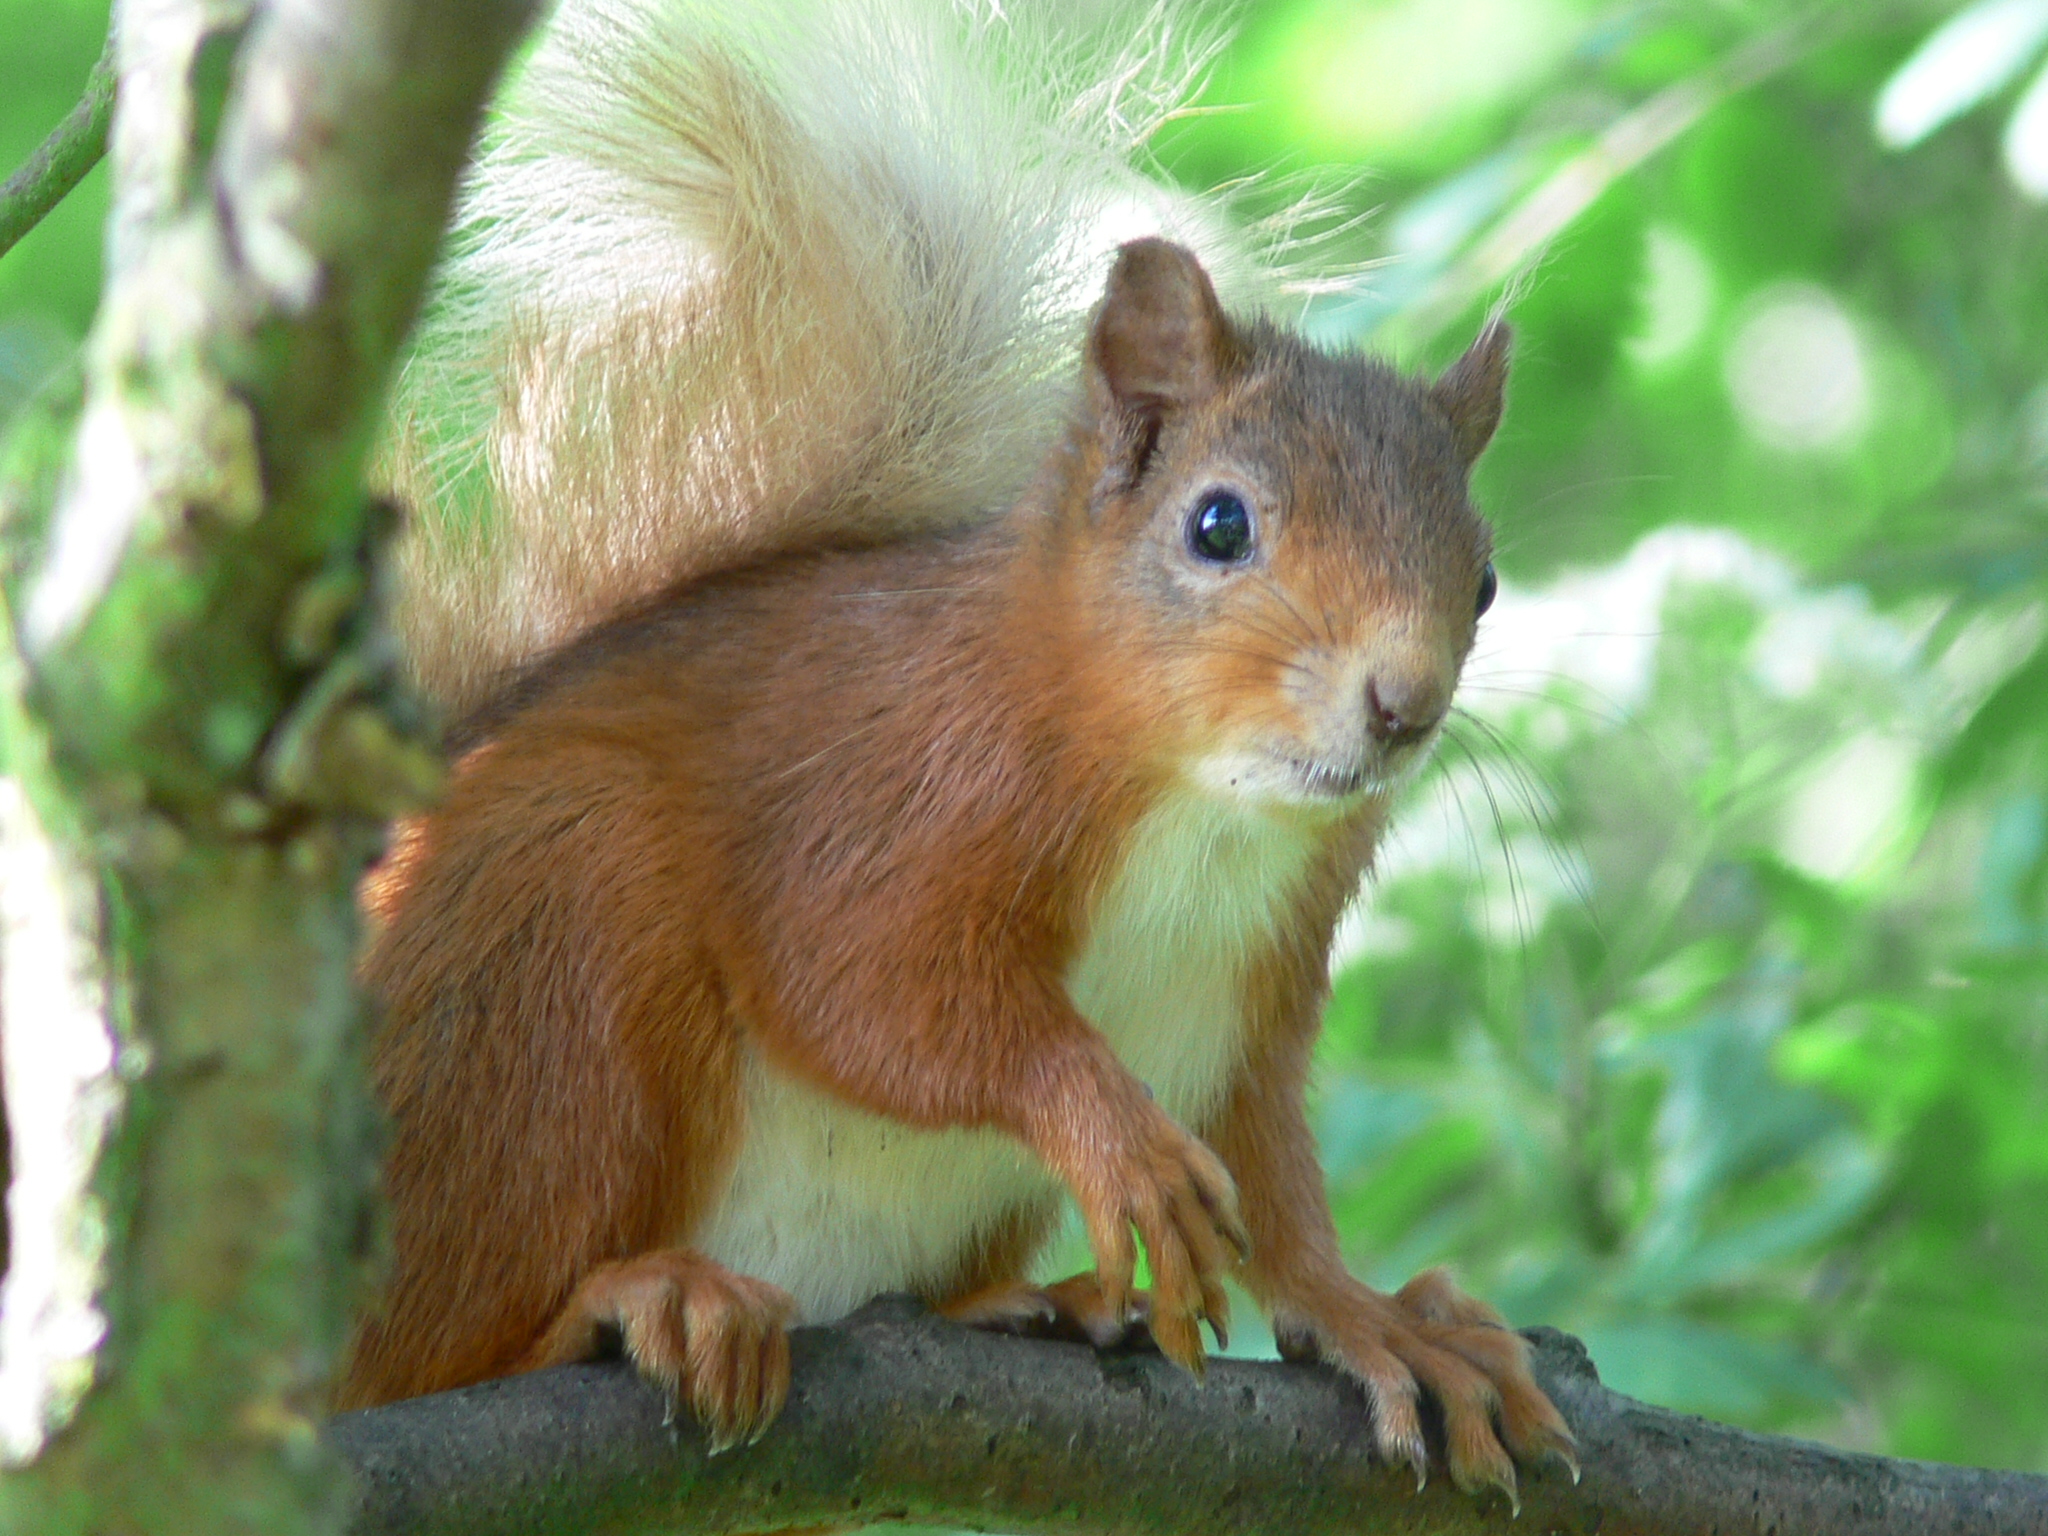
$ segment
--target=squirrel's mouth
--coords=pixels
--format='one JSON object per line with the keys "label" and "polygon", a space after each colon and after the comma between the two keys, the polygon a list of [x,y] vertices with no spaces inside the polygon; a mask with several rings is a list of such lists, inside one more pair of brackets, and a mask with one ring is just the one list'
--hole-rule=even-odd
{"label": "squirrel's mouth", "polygon": [[1295,777],[1301,788],[1313,797],[1334,800],[1348,798],[1378,784],[1378,776],[1371,774],[1360,764],[1339,765],[1282,755],[1282,760]]}
{"label": "squirrel's mouth", "polygon": [[1300,744],[1266,739],[1199,760],[1193,765],[1195,780],[1231,798],[1344,815],[1362,797],[1389,793],[1397,781],[1386,762],[1375,757],[1330,759],[1301,753]]}

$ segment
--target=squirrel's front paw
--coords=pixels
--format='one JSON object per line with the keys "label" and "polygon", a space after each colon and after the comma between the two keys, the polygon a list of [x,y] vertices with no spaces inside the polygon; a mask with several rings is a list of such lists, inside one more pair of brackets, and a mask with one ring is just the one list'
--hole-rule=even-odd
{"label": "squirrel's front paw", "polygon": [[669,1248],[602,1266],[587,1274],[546,1333],[521,1364],[526,1370],[594,1357],[606,1332],[615,1332],[639,1373],[664,1393],[671,1417],[684,1405],[704,1424],[713,1454],[759,1438],[781,1409],[791,1380],[788,1329],[796,1313],[794,1299],[775,1285],[738,1274],[691,1251]]}
{"label": "squirrel's front paw", "polygon": [[1216,1156],[1146,1099],[1131,1105],[1117,1138],[1069,1175],[1098,1267],[1093,1280],[1100,1297],[1090,1304],[1110,1317],[1133,1318],[1134,1228],[1145,1246],[1152,1274],[1144,1317],[1161,1352],[1187,1370],[1200,1375],[1205,1360],[1199,1325],[1207,1320],[1221,1343],[1227,1337],[1228,1303],[1221,1282],[1250,1251],[1233,1181]]}
{"label": "squirrel's front paw", "polygon": [[1576,1440],[1529,1370],[1526,1345],[1490,1307],[1460,1292],[1441,1269],[1432,1269],[1390,1297],[1352,1280],[1329,1296],[1274,1309],[1275,1341],[1284,1359],[1325,1361],[1363,1384],[1371,1404],[1377,1448],[1383,1459],[1412,1465],[1420,1486],[1427,1478],[1427,1452],[1419,1413],[1419,1392],[1427,1392],[1442,1408],[1449,1471],[1460,1490],[1496,1486],[1519,1508],[1514,1462],[1556,1457],[1577,1477]]}

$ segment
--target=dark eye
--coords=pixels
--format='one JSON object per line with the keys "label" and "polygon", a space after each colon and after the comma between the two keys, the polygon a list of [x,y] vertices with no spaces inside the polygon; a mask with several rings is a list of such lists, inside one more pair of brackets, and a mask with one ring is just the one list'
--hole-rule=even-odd
{"label": "dark eye", "polygon": [[1193,552],[1202,559],[1218,563],[1236,563],[1248,557],[1255,546],[1251,515],[1239,497],[1226,490],[1212,490],[1205,494],[1189,519],[1187,539]]}
{"label": "dark eye", "polygon": [[1483,569],[1476,598],[1475,617],[1482,615],[1490,608],[1496,597],[1498,589],[1498,578],[1493,564],[1489,561]]}

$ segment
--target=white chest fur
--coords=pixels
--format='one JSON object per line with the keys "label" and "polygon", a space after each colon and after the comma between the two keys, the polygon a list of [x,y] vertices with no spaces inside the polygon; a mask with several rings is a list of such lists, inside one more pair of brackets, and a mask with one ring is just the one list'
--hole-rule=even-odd
{"label": "white chest fur", "polygon": [[[784,1077],[757,1059],[748,1070],[746,1132],[728,1187],[708,1223],[687,1240],[712,1259],[792,1291],[807,1322],[835,1319],[883,1290],[939,1286],[955,1271],[965,1248],[1022,1203],[1049,1197],[1057,1187],[1036,1159],[1004,1135],[983,1131],[919,1132]],[[1314,846],[1311,833],[1192,790],[1163,800],[1138,826],[1124,864],[1102,896],[1066,982],[1069,995],[1167,1111],[1185,1124],[1215,1110],[1242,1048],[1244,967],[1302,878]]]}
{"label": "white chest fur", "polygon": [[1126,861],[1100,901],[1085,944],[1065,978],[1069,995],[1171,1116],[1185,1124],[1200,1122],[1214,1109],[1237,1061],[1243,1037],[1243,980],[1247,961],[1264,941],[1303,877],[1315,842],[1300,826],[1267,818],[1202,792],[1169,796],[1138,825]]}

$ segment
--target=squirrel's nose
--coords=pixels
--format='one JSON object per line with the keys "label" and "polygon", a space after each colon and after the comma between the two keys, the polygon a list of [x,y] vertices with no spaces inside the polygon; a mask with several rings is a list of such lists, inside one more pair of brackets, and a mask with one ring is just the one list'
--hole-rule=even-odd
{"label": "squirrel's nose", "polygon": [[1445,712],[1446,700],[1441,688],[1432,681],[1416,677],[1369,678],[1366,685],[1366,723],[1371,736],[1387,746],[1403,746],[1423,738],[1439,721]]}

